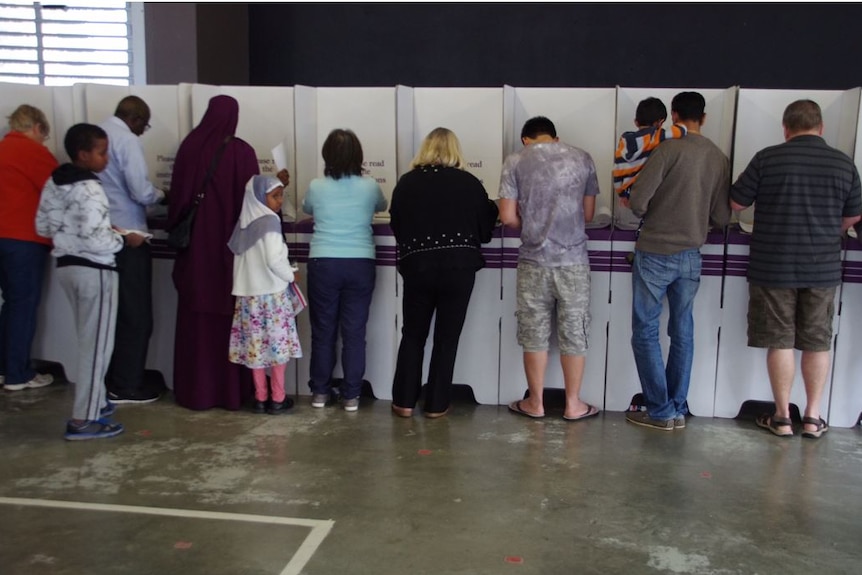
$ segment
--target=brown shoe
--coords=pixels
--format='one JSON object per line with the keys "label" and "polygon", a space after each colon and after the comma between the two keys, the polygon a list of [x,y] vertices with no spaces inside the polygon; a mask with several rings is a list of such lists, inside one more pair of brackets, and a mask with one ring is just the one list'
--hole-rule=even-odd
{"label": "brown shoe", "polygon": [[407,418],[413,417],[412,416],[413,409],[411,408],[400,407],[393,403],[391,407],[393,413],[400,417]]}
{"label": "brown shoe", "polygon": [[426,418],[433,419],[440,418],[444,416],[448,413],[449,409],[448,408],[442,412],[425,412],[424,415]]}

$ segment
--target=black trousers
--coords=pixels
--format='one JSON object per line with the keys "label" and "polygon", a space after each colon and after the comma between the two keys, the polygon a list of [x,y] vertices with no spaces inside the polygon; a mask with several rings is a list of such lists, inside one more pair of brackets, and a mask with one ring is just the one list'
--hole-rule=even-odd
{"label": "black trousers", "polygon": [[399,407],[414,408],[421,390],[424,350],[432,319],[436,311],[432,352],[424,405],[424,412],[438,413],[445,411],[450,406],[452,379],[459,341],[475,280],[475,271],[471,269],[437,270],[403,273],[404,287],[402,335],[393,384],[393,403]]}
{"label": "black trousers", "polygon": [[119,273],[119,295],[114,349],[105,381],[107,390],[120,395],[133,394],[144,390],[144,373],[150,339],[153,329],[152,290],[152,266],[151,247],[147,242],[137,248],[126,246],[115,256]]}

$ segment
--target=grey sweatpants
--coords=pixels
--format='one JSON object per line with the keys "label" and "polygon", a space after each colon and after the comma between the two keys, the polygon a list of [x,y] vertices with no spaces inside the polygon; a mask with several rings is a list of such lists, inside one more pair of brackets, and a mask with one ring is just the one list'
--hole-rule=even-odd
{"label": "grey sweatpants", "polygon": [[99,419],[100,409],[106,405],[106,392],[104,380],[113,351],[118,299],[118,276],[116,272],[81,266],[67,266],[57,268],[57,277],[72,305],[80,353],[72,418],[89,421]]}

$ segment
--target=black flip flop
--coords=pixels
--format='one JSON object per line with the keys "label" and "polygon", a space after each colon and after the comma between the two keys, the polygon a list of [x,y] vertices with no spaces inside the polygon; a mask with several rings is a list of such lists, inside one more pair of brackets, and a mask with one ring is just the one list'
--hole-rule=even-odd
{"label": "black flip flop", "polygon": [[563,414],[563,419],[570,422],[580,421],[581,420],[597,416],[600,412],[596,407],[589,404],[587,404],[588,407],[587,411],[582,414],[572,417],[567,417]]}
{"label": "black flip flop", "polygon": [[540,419],[546,416],[543,414],[534,414],[526,411],[521,408],[521,402],[524,400],[519,400],[509,404],[508,409],[514,413],[527,417],[534,419]]}

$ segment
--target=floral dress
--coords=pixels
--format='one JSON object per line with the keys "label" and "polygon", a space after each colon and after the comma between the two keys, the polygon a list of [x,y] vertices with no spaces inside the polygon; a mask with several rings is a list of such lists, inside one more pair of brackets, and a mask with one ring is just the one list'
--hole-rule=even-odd
{"label": "floral dress", "polygon": [[296,326],[294,309],[286,290],[278,293],[255,296],[238,296],[236,300],[230,337],[229,354],[229,361],[251,368],[263,368],[287,363],[289,359],[302,357],[300,342]]}

